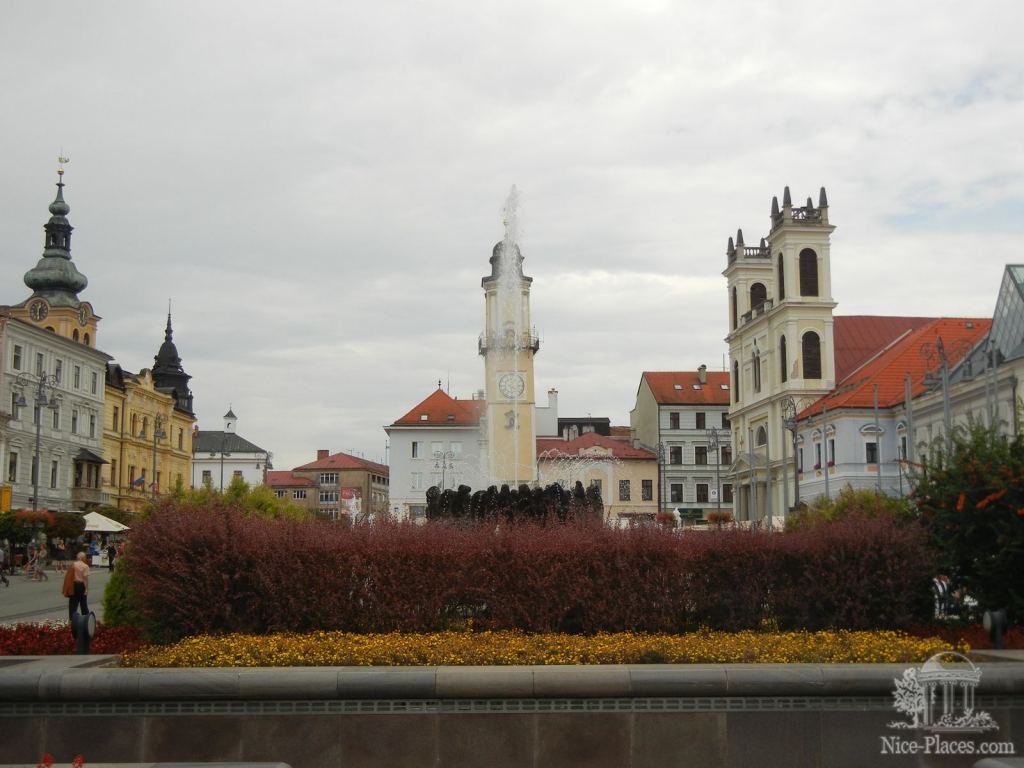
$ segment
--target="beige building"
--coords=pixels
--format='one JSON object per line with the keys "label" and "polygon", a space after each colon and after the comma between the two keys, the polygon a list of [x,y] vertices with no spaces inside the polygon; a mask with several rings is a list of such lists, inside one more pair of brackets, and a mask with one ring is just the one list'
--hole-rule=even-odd
{"label": "beige building", "polygon": [[571,489],[578,480],[585,486],[598,485],[604,504],[606,522],[615,525],[627,524],[631,521],[654,520],[657,512],[657,502],[655,492],[658,474],[657,454],[650,450],[632,447],[627,441],[591,432],[569,441],[559,438],[538,438],[536,444],[538,473],[541,486],[557,483]]}
{"label": "beige building", "polygon": [[388,513],[389,470],[387,466],[345,453],[330,454],[327,449],[319,449],[316,460],[290,471],[275,471],[267,473],[267,484],[278,498],[287,499],[324,519],[352,521],[379,518]]}

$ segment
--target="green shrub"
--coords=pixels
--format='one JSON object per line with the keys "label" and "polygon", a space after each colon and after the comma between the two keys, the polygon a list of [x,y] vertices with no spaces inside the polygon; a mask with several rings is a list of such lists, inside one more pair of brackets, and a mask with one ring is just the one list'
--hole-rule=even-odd
{"label": "green shrub", "polygon": [[130,570],[130,562],[128,558],[121,558],[111,574],[104,591],[103,599],[104,619],[107,624],[114,626],[125,626],[141,628],[145,628],[145,623],[140,612],[138,598],[131,585]]}

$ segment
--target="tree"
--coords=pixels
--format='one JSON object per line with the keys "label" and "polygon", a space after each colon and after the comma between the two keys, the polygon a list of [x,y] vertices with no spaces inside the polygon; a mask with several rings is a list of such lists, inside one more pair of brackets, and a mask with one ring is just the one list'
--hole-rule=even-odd
{"label": "tree", "polygon": [[84,517],[80,514],[72,512],[58,512],[54,514],[54,520],[47,530],[48,536],[64,539],[76,539],[84,533],[85,527],[85,522]]}
{"label": "tree", "polygon": [[[917,668],[909,667],[904,672],[902,678],[895,678],[894,705],[896,710],[912,718],[911,728],[918,728],[920,724],[920,717],[925,708],[925,701],[923,688],[917,678]],[[906,724],[898,724],[904,727]]]}
{"label": "tree", "polygon": [[925,460],[916,474],[913,496],[922,519],[939,554],[940,563],[952,578],[954,587],[962,587],[985,609],[1007,608],[1012,620],[1020,621],[1024,616],[1024,584],[1019,577],[1024,571],[1024,435],[1009,439],[976,425],[965,435],[955,435],[949,457],[941,450]]}
{"label": "tree", "polygon": [[793,530],[803,527],[839,520],[853,515],[871,518],[888,515],[898,521],[910,521],[916,518],[916,511],[907,500],[888,496],[869,489],[854,490],[850,485],[846,485],[835,499],[830,499],[824,495],[820,496],[807,506],[786,518],[786,530]]}

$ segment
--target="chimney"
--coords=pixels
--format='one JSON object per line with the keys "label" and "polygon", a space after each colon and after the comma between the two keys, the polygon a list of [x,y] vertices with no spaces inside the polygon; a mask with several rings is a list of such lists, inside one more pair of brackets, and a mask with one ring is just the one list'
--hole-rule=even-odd
{"label": "chimney", "polygon": [[700,384],[706,384],[707,382],[706,371],[707,373],[707,367],[704,363],[698,367],[698,379]]}
{"label": "chimney", "polygon": [[325,459],[329,457],[329,449],[317,449],[317,461]]}
{"label": "chimney", "polygon": [[548,406],[557,417],[558,395],[558,390],[553,388],[548,390]]}

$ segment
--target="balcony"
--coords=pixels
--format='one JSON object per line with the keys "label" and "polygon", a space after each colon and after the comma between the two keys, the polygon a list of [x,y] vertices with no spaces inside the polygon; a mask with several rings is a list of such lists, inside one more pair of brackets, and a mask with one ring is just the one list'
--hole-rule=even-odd
{"label": "balcony", "polygon": [[765,301],[753,309],[745,313],[741,317],[741,324],[745,324],[765,314],[773,309],[774,304],[772,299],[766,299]]}
{"label": "balcony", "polygon": [[109,494],[99,489],[81,486],[77,487],[73,487],[71,491],[71,502],[73,507],[78,508],[82,508],[87,505],[104,505],[109,503]]}
{"label": "balcony", "polygon": [[520,333],[518,341],[514,332],[510,332],[504,335],[481,333],[478,339],[478,354],[482,356],[491,350],[506,351],[521,351],[529,349],[535,353],[539,350],[540,342],[535,327],[533,329]]}

